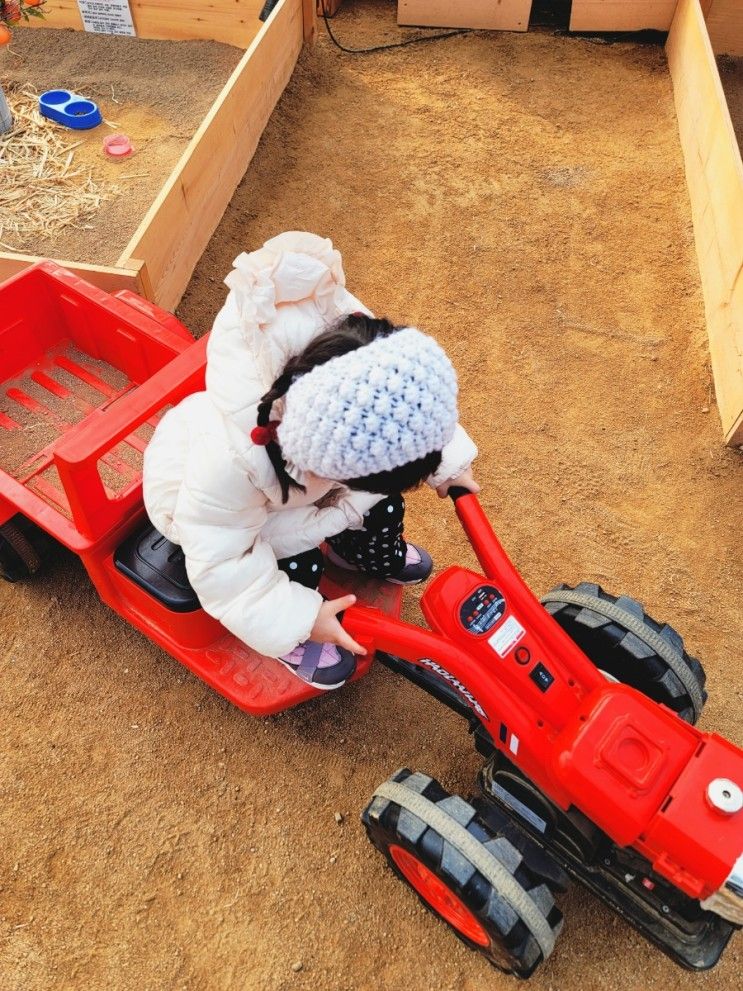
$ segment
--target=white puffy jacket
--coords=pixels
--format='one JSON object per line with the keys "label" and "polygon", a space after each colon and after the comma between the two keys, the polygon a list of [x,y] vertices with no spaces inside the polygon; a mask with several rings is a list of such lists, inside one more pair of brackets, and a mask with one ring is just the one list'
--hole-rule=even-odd
{"label": "white puffy jacket", "polygon": [[[322,601],[320,594],[291,581],[277,566],[277,560],[317,547],[323,540],[348,528],[361,528],[363,514],[383,496],[350,491],[336,482],[307,478],[292,469],[292,475],[307,486],[307,492],[291,489],[288,502],[282,505],[281,489],[264,447],[254,445],[249,435],[256,423],[257,405],[289,359],[299,352],[333,320],[352,311],[370,312],[346,290],[341,258],[330,241],[309,233],[289,232],[269,240],[261,250],[239,256],[226,282],[230,291],[209,338],[206,391],[188,397],[163,417],[146,451],[144,461],[144,499],[148,515],[158,530],[184,550],[188,575],[204,609],[244,642],[267,656],[282,656],[309,637]],[[441,467],[429,481],[435,486],[467,469],[478,450],[460,426],[443,452]],[[333,505],[316,505],[334,488]],[[280,403],[273,410],[280,417]]]}

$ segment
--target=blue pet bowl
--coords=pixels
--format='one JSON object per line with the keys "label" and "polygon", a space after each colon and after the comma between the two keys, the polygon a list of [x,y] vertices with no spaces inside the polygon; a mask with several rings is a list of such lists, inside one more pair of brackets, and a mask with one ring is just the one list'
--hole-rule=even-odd
{"label": "blue pet bowl", "polygon": [[67,90],[59,89],[45,92],[39,98],[39,109],[43,116],[69,128],[76,129],[90,129],[99,125],[102,121],[102,116],[98,105],[94,102]]}

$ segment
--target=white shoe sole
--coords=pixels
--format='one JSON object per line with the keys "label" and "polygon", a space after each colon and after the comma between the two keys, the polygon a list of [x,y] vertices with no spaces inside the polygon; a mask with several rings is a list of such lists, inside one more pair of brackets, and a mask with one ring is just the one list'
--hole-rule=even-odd
{"label": "white shoe sole", "polygon": [[[365,574],[361,569],[339,557],[331,548],[328,548],[326,555],[327,559],[335,566],[350,573]],[[426,581],[430,576],[430,572],[426,577],[407,580],[402,580],[391,577],[375,578],[379,581],[383,581],[402,586],[409,586],[422,583]],[[368,575],[374,579],[374,576]]]}
{"label": "white shoe sole", "polygon": [[341,687],[347,683],[346,679],[336,684],[319,684],[315,682],[308,682],[298,674],[296,669],[290,664],[280,658],[276,658],[276,660],[298,679],[304,684],[321,691],[330,691]]}

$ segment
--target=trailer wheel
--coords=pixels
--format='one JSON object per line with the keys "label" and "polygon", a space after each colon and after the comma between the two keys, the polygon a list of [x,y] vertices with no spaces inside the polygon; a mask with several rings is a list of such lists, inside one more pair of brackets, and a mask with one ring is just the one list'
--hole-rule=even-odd
{"label": "trailer wheel", "polygon": [[482,953],[490,962],[503,971],[526,979],[551,952],[562,925],[562,914],[555,905],[553,892],[544,877],[526,863],[523,856],[505,836],[497,835],[484,822],[471,805],[458,796],[447,793],[438,782],[422,773],[401,769],[378,788],[362,816],[370,841],[384,855],[395,874],[411,886],[427,909],[449,924],[459,938],[469,947]]}
{"label": "trailer wheel", "polygon": [[648,615],[638,601],[626,596],[615,597],[607,593],[597,584],[582,582],[573,589],[564,583],[543,597],[541,601],[547,610],[597,667],[609,678],[631,686],[674,711],[684,720],[693,724],[697,722],[707,698],[704,688],[705,672],[700,662],[685,651],[683,639],[672,626],[658,622]]}
{"label": "trailer wheel", "polygon": [[33,538],[33,525],[22,516],[16,516],[0,526],[0,577],[12,583],[32,576],[41,568],[42,560],[39,550]]}

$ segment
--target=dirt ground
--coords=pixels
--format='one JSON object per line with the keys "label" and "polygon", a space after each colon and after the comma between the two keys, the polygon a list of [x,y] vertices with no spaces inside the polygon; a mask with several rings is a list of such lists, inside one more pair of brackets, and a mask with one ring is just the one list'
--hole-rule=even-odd
{"label": "dirt ground", "polygon": [[[15,251],[73,261],[109,265],[115,264],[243,53],[238,48],[213,42],[154,41],[127,37],[87,34],[78,30],[16,30],[11,48],[0,55],[0,83],[30,85],[38,93],[62,87],[96,101],[106,122],[88,131],[63,130],[70,143],[83,142],[75,151],[75,165],[88,166],[106,198],[94,218],[53,238],[7,238]],[[125,160],[113,161],[102,155],[103,137],[120,131],[129,135],[136,153]]]}
{"label": "dirt ground", "polygon": [[[324,39],[304,55],[247,173],[194,276],[179,313],[198,333],[207,329],[226,292],[220,283],[236,254],[287,228],[307,229],[331,236],[344,253],[349,286],[375,310],[428,329],[445,344],[461,375],[461,418],[481,445],[477,468],[485,506],[515,562],[538,593],[563,580],[598,579],[609,591],[637,593],[655,616],[674,623],[706,666],[710,698],[701,725],[743,744],[741,666],[741,455],[722,447],[708,364],[703,310],[670,83],[662,49],[531,34],[482,34],[366,57],[344,56]],[[9,991],[401,991],[476,991],[517,987],[468,951],[393,878],[364,837],[358,816],[375,786],[403,764],[424,770],[467,795],[479,762],[460,719],[380,666],[356,686],[268,720],[255,721],[233,708],[100,605],[77,561],[65,559],[35,583],[0,589],[2,631],[0,717],[0,985]],[[739,988],[743,942],[735,937],[717,970],[699,976],[683,972],[585,892],[575,889],[561,902],[567,922],[554,954],[531,981],[535,991]],[[438,565],[473,562],[448,504],[423,491],[410,499],[408,534],[431,549]],[[346,1],[335,30],[348,45],[396,38],[393,3]],[[416,594],[410,593],[405,615],[417,619]]]}

